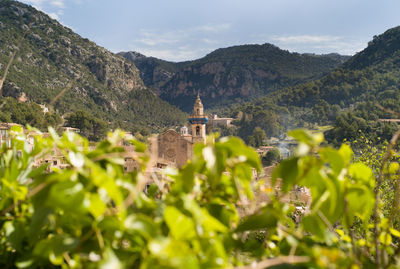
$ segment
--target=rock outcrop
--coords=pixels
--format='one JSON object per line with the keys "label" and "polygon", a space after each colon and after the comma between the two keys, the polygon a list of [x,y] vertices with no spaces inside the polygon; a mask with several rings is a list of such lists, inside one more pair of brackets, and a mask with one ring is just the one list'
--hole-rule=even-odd
{"label": "rock outcrop", "polygon": [[190,102],[200,90],[202,100],[210,106],[219,106],[254,99],[278,89],[321,77],[344,62],[349,57],[336,54],[320,55],[291,53],[270,44],[262,45],[245,45],[219,49],[198,60],[178,63],[173,63],[142,55],[136,52],[123,52],[119,54],[135,64],[140,71],[141,76],[146,86],[153,88],[155,92],[159,94],[161,98],[185,110],[190,111]]}
{"label": "rock outcrop", "polygon": [[[12,53],[16,53],[16,57],[5,81],[3,95],[17,98],[23,91],[28,100],[43,104],[53,104],[55,109],[64,114],[75,110],[84,110],[103,118],[110,122],[122,121],[127,122],[128,126],[139,125],[147,125],[156,127],[169,126],[183,121],[185,115],[177,109],[162,101],[146,87],[140,77],[139,71],[133,63],[99,46],[87,39],[80,36],[43,13],[30,6],[15,1],[3,0],[0,4],[0,75],[4,72],[4,67],[8,62]],[[161,114],[155,117],[152,107],[144,108],[142,103],[156,103],[167,112],[165,116]],[[137,95],[149,100],[137,100]],[[155,124],[155,118],[159,118]],[[71,87],[66,87],[71,83]]]}

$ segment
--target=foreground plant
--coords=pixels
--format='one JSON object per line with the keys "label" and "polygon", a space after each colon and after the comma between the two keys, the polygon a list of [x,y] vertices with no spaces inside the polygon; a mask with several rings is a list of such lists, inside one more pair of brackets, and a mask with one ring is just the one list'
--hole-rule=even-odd
{"label": "foreground plant", "polygon": [[[146,164],[148,159],[144,144],[134,140],[125,141],[135,146],[135,153],[126,153],[121,145],[124,137],[122,132],[112,133],[91,151],[87,140],[74,133],[64,133],[61,138],[53,130],[48,138],[36,136],[34,147],[30,148],[22,131],[16,128],[12,148],[2,147],[0,157],[0,235],[0,266],[5,267],[33,268],[44,267],[83,268],[222,268],[244,267],[250,263],[255,268],[297,263],[304,267],[321,268],[372,267],[395,267],[398,248],[396,224],[380,215],[380,204],[375,204],[375,197],[379,197],[379,192],[374,193],[375,178],[370,168],[361,163],[353,163],[353,152],[344,144],[339,150],[320,146],[322,135],[312,135],[304,131],[294,131],[289,134],[300,141],[298,156],[284,161],[274,170],[273,181],[280,181],[281,191],[276,192],[262,186],[261,190],[269,196],[268,202],[259,205],[255,213],[245,209],[253,197],[253,172],[261,169],[259,155],[237,138],[224,138],[219,141],[196,146],[193,160],[179,170],[169,170],[162,176],[154,174]],[[297,224],[293,220],[294,206],[280,202],[283,195],[296,186],[304,186],[310,189],[312,196],[311,206]],[[54,146],[58,147],[71,168],[46,172],[46,166],[34,167],[34,160],[52,151]],[[136,159],[140,169],[130,173],[124,172],[123,165],[126,157]],[[392,164],[389,173],[397,174],[398,167]],[[240,216],[238,208],[248,215]]]}

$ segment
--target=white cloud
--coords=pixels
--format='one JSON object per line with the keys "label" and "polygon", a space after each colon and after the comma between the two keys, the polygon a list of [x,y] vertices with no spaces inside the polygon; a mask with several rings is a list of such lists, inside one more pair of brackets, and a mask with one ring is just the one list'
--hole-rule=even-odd
{"label": "white cloud", "polygon": [[277,41],[283,43],[318,43],[333,42],[337,41],[341,39],[342,38],[338,36],[322,35],[293,35],[291,36],[276,36],[272,37],[272,40]]}
{"label": "white cloud", "polygon": [[346,42],[342,41],[334,42],[330,44],[320,45],[315,45],[311,46],[311,49],[322,50],[320,51],[331,52],[336,52],[345,55],[353,55],[358,52],[362,50],[367,46],[367,42],[365,42],[358,40],[350,40]]}
{"label": "white cloud", "polygon": [[64,8],[65,6],[64,1],[62,0],[53,0],[49,1],[51,5],[59,8]]}
{"label": "white cloud", "polygon": [[194,41],[202,41],[208,44],[215,43],[214,38],[216,34],[220,34],[225,31],[229,30],[231,28],[230,24],[224,23],[220,24],[209,24],[203,25],[196,27],[192,27],[184,29],[178,29],[171,31],[166,31],[151,29],[141,29],[139,38],[135,40],[137,42],[147,46],[153,46],[162,45],[177,44],[181,42]]}
{"label": "white cloud", "polygon": [[146,55],[151,56],[170,61],[183,61],[196,59],[202,57],[211,51],[219,47],[223,44],[224,34],[230,30],[231,25],[226,23],[222,23],[220,24],[207,24],[191,27],[179,29],[164,31],[160,29],[141,29],[137,38],[133,40],[130,48]]}
{"label": "white cloud", "polygon": [[178,43],[185,35],[186,34],[182,31],[171,31],[162,33],[152,30],[143,30],[143,28],[140,32],[141,37],[135,41],[137,41],[148,46],[154,46],[158,45],[173,44]]}
{"label": "white cloud", "polygon": [[140,48],[134,49],[137,51],[147,56],[150,56],[165,60],[171,61],[175,61],[177,62],[190,60],[197,59],[204,56],[207,53],[213,49],[195,49],[191,48],[188,46],[182,46],[184,47],[180,47],[177,49],[158,49]]}
{"label": "white cloud", "polygon": [[220,42],[220,41],[215,39],[203,38],[202,41],[207,44],[219,44]]}
{"label": "white cloud", "polygon": [[40,6],[44,1],[45,0],[28,0],[26,1],[22,1],[29,4],[34,5]]}
{"label": "white cloud", "polygon": [[52,12],[47,14],[53,19],[58,21],[59,19],[60,21],[59,15],[58,17],[57,13],[54,13]]}
{"label": "white cloud", "polygon": [[31,5],[37,9],[43,11],[42,4],[43,4],[43,0],[28,0],[26,1],[22,1],[25,3]]}
{"label": "white cloud", "polygon": [[63,15],[63,10],[65,7],[65,1],[67,0],[25,0],[24,3],[29,4],[36,8],[37,9],[47,13],[50,17],[59,21],[61,16]]}
{"label": "white cloud", "polygon": [[201,31],[215,33],[219,33],[230,29],[231,28],[231,24],[225,23],[221,23],[223,24],[209,24],[203,25],[197,28],[197,29]]}
{"label": "white cloud", "polygon": [[255,43],[263,43],[268,42],[278,46],[280,48],[289,50],[289,51],[302,53],[306,52],[317,53],[321,54],[334,52],[346,55],[352,55],[366,47],[367,43],[367,40],[363,40],[352,37],[343,36],[325,35],[311,35],[305,34],[303,35],[276,35],[272,36],[260,35],[255,37]]}
{"label": "white cloud", "polygon": [[41,9],[50,5],[57,8],[61,8],[61,9],[65,7],[65,0],[26,0],[22,2],[24,2],[28,4],[30,4]]}

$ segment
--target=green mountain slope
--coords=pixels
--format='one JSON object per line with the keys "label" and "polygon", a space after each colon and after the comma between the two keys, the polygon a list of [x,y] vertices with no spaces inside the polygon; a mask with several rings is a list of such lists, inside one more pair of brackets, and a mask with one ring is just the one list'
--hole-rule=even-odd
{"label": "green mountain slope", "polygon": [[[333,130],[327,134],[330,141],[341,143],[343,139],[352,140],[363,135],[374,141],[389,139],[398,126],[392,123],[379,121],[378,119],[399,118],[400,106],[400,27],[395,27],[374,38],[364,50],[354,56],[341,66],[320,79],[296,85],[269,94],[256,101],[234,107],[226,114],[232,116],[236,115],[240,112],[246,116],[236,123],[244,139],[253,132],[254,127],[258,126],[265,130],[268,136],[277,134],[281,129],[298,127],[303,125],[313,128],[313,124],[324,125],[329,124],[334,126]],[[270,113],[268,121],[262,120],[257,115],[261,112]],[[277,107],[281,108],[281,112]]]}
{"label": "green mountain slope", "polygon": [[186,111],[190,111],[190,101],[199,90],[203,101],[209,107],[220,107],[224,105],[254,99],[274,90],[293,85],[320,77],[343,63],[348,57],[335,54],[325,55],[301,54],[288,52],[270,44],[262,45],[245,45],[219,49],[198,60],[188,62],[172,63],[130,52],[120,54],[133,62],[140,70],[143,81],[157,92],[161,98],[181,108]]}
{"label": "green mountain slope", "polygon": [[133,64],[86,39],[81,37],[41,12],[27,5],[15,1],[4,0],[0,2],[0,74],[3,75],[12,53],[17,53],[10,68],[3,87],[2,96],[21,97],[29,102],[51,104],[51,109],[56,110],[63,114],[78,110],[84,110],[111,123],[112,127],[117,127],[121,121],[129,128],[134,128],[138,126],[149,126],[154,130],[173,125],[179,124],[184,121],[185,117],[183,113],[160,99],[146,88],[141,79],[138,70]]}
{"label": "green mountain slope", "polygon": [[395,27],[376,37],[371,41],[366,49],[357,54],[353,57],[341,67],[319,80],[289,88],[285,91],[274,94],[281,105],[292,105],[310,107],[323,101],[331,105],[336,104],[343,108],[355,106],[361,102],[377,102],[389,109],[400,111],[400,69],[400,27]]}
{"label": "green mountain slope", "polygon": [[[365,69],[369,67],[380,68],[385,70],[392,69],[399,66],[400,62],[400,27],[396,27],[388,30],[384,33],[378,36],[374,36],[372,41],[368,42],[368,47],[353,57],[343,66],[347,69],[358,70]],[[395,65],[392,66],[386,66],[391,63]]]}

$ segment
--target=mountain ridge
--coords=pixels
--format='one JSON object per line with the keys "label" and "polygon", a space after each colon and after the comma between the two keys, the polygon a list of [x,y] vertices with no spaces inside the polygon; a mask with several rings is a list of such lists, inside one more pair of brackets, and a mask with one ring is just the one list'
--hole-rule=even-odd
{"label": "mountain ridge", "polygon": [[334,128],[326,133],[329,142],[335,145],[340,145],[344,140],[351,141],[364,137],[378,144],[391,139],[398,126],[388,121],[382,121],[378,119],[385,119],[398,118],[400,110],[400,27],[394,27],[373,38],[367,48],[355,55],[342,65],[319,79],[302,83],[272,92],[256,100],[240,104],[236,104],[228,108],[217,110],[220,115],[238,118],[234,123],[236,127],[235,131],[220,129],[223,134],[238,135],[251,144],[252,138],[257,127],[261,128],[268,137],[281,135],[287,131],[296,128],[314,128],[328,125]]}
{"label": "mountain ridge", "polygon": [[292,53],[286,50],[282,50],[274,45],[266,43],[262,45],[241,45],[218,49],[197,60],[174,63],[152,57],[148,57],[136,52],[121,52],[120,55],[133,62],[138,68],[145,85],[152,88],[161,98],[187,111],[191,108],[187,104],[199,91],[203,100],[211,107],[225,105],[257,98],[271,91],[319,77],[343,63],[348,57],[335,54],[321,55]]}
{"label": "mountain ridge", "polygon": [[290,95],[297,93],[297,97],[302,96],[298,101],[290,100],[290,98],[278,98],[282,104],[286,103],[295,104],[301,106],[310,106],[315,104],[315,100],[322,99],[328,102],[337,104],[344,102],[344,106],[364,100],[367,98],[376,98],[378,93],[388,90],[392,90],[400,93],[400,26],[390,29],[379,35],[374,37],[366,48],[352,57],[339,68],[331,72],[322,78],[309,83],[301,84],[296,87],[290,87],[278,94],[278,96],[286,93]]}
{"label": "mountain ridge", "polygon": [[[153,131],[169,126],[184,123],[185,114],[161,100],[145,86],[135,65],[89,40],[80,36],[43,13],[28,5],[16,1],[2,0],[0,4],[0,74],[3,74],[11,54],[17,52],[3,87],[2,95],[17,98],[24,96],[26,100],[44,104],[52,104],[51,109],[56,110],[62,114],[79,110],[85,110],[112,123],[113,127],[123,126],[132,129],[141,125],[148,126]],[[153,104],[145,108],[144,104]],[[21,46],[17,47],[20,42]]]}

